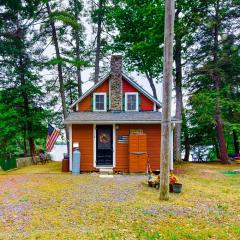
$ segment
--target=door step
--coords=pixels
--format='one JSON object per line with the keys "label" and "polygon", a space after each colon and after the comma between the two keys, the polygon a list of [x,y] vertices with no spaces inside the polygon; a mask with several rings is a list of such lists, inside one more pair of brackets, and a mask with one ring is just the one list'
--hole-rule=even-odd
{"label": "door step", "polygon": [[111,175],[109,175],[103,174],[105,175],[101,174],[98,176],[101,178],[113,178],[115,176]]}
{"label": "door step", "polygon": [[113,178],[113,168],[99,168],[100,176],[100,177],[104,177],[104,176],[108,177],[112,176]]}
{"label": "door step", "polygon": [[102,173],[108,173],[113,174],[113,168],[99,168],[99,172]]}

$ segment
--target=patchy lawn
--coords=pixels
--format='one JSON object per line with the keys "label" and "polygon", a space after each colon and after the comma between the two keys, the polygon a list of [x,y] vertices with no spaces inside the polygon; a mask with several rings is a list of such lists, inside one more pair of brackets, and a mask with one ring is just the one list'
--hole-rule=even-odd
{"label": "patchy lawn", "polygon": [[240,239],[240,174],[223,174],[223,171],[240,168],[238,165],[225,166],[218,164],[184,164],[177,167],[178,176],[183,185],[183,194],[171,194],[170,202],[159,202],[159,192],[155,189],[147,187],[146,176],[126,176],[117,175],[112,179],[104,179],[94,175],[86,174],[75,176],[60,173],[60,163],[50,163],[49,164],[28,167],[5,174],[0,174],[0,239],[114,239],[194,239],[198,240],[203,239]]}

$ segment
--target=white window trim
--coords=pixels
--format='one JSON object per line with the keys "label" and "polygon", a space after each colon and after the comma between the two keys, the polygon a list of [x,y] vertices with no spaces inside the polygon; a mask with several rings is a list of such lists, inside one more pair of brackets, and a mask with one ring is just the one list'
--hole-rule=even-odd
{"label": "white window trim", "polygon": [[[106,112],[107,110],[107,93],[94,93],[93,96],[93,111],[102,112]],[[98,110],[94,107],[96,107],[95,104],[96,101],[95,100],[97,95],[103,95],[104,97],[104,109],[102,110]]]}
{"label": "white window trim", "polygon": [[[132,112],[130,111],[134,112],[139,111],[139,96],[138,92],[128,92],[126,93],[125,94],[125,111]],[[127,107],[127,99],[129,95],[135,95],[136,97],[136,110],[128,110]]]}

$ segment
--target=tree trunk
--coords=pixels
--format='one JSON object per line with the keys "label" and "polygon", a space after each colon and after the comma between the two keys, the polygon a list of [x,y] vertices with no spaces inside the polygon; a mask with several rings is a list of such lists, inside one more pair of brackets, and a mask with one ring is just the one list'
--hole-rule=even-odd
{"label": "tree trunk", "polygon": [[[57,66],[58,70],[59,88],[61,99],[62,104],[62,108],[64,119],[67,117],[67,112],[66,101],[65,92],[63,74],[62,65],[60,62]],[[61,57],[58,40],[55,25],[53,20],[50,21],[50,22],[52,33],[52,37],[55,49],[57,59],[61,59]],[[51,14],[51,9],[49,3],[46,3],[47,10],[49,17]],[[69,138],[68,129],[66,125],[65,126],[66,137],[67,139]],[[67,143],[68,149],[68,153],[69,151],[69,147]]]}
{"label": "tree trunk", "polygon": [[23,135],[23,147],[24,157],[28,156],[27,155],[27,149],[26,134],[26,126],[24,126]]}
{"label": "tree trunk", "polygon": [[[174,56],[176,68],[175,88],[176,94],[176,110],[175,115],[177,120],[182,120],[182,108],[183,104],[182,97],[182,74],[181,49],[181,38],[177,35],[175,35],[175,52]],[[181,123],[176,123],[175,125],[174,138],[174,161],[181,161]]]}
{"label": "tree trunk", "polygon": [[[59,88],[61,97],[62,105],[63,115],[65,119],[67,116],[66,100],[65,95],[64,83],[63,76],[62,64],[60,62],[57,66],[58,70]],[[50,21],[52,33],[52,37],[55,49],[55,51],[57,59],[61,59],[61,57],[58,40],[56,30],[55,25],[53,20]],[[49,17],[51,14],[51,9],[49,3],[46,3],[47,10]]]}
{"label": "tree trunk", "polygon": [[69,80],[69,95],[70,101],[70,105],[72,105],[73,101],[72,88],[71,84],[71,80]]}
{"label": "tree trunk", "polygon": [[99,0],[98,14],[97,29],[96,44],[95,59],[95,70],[94,81],[95,85],[99,80],[100,66],[100,60],[101,42],[102,24],[102,13],[101,13],[103,5],[103,1],[101,0]]}
{"label": "tree trunk", "polygon": [[146,71],[146,75],[151,88],[153,93],[154,98],[158,99],[157,94],[156,87],[155,87],[153,79],[151,75],[147,73],[149,72]]}
{"label": "tree trunk", "polygon": [[142,64],[145,70],[145,74],[147,78],[153,93],[153,96],[157,99],[158,99],[157,94],[156,88],[154,84],[154,82],[152,76],[147,70],[145,62],[143,58],[141,59],[142,63]]}
{"label": "tree trunk", "polygon": [[35,163],[36,163],[35,159],[34,158],[36,151],[35,147],[35,143],[34,138],[30,136],[28,140],[29,141],[30,151],[30,155],[32,158],[32,162]]}
{"label": "tree trunk", "polygon": [[215,150],[216,155],[217,159],[220,159],[220,154],[218,142],[217,139],[219,139],[215,137],[213,141],[214,142]]}
{"label": "tree trunk", "polygon": [[174,23],[174,0],[165,0],[165,16],[164,39],[164,58],[163,81],[163,87],[162,114],[162,118],[161,141],[161,161],[160,184],[160,200],[169,200],[169,169],[171,158],[171,104],[172,82],[173,56],[173,45]]}
{"label": "tree trunk", "polygon": [[[217,134],[220,150],[220,158],[223,163],[227,164],[228,162],[228,158],[226,144],[224,136],[224,129],[222,120],[219,100],[219,96],[217,96],[215,108],[215,118]],[[218,61],[219,39],[219,26],[220,28],[219,19],[219,1],[216,2],[215,11],[216,9],[214,32],[214,37],[213,58],[213,62],[217,67]],[[215,69],[214,72],[210,74],[211,79],[212,78],[216,92],[216,93],[220,94],[220,85],[221,81],[219,71],[218,73]]]}
{"label": "tree trunk", "polygon": [[[76,71],[78,86],[78,95],[79,97],[82,96],[82,88],[81,71],[81,67],[79,66],[78,65]],[[80,58],[80,42],[79,29],[76,29],[75,32],[76,49],[76,58],[79,62]],[[79,13],[77,11],[77,3],[76,1],[78,0],[74,0],[74,13],[76,21],[78,20],[78,15]]]}
{"label": "tree trunk", "polygon": [[[26,118],[27,118],[26,123],[27,136],[29,144],[30,150],[30,155],[32,159],[32,160],[34,163],[35,147],[34,139],[32,135],[33,134],[32,123],[30,120],[29,100],[29,97],[26,91],[27,85],[25,77],[25,68],[24,57],[24,53],[22,53],[19,58],[19,68],[20,76],[21,90],[21,94],[23,99],[24,111]],[[20,28],[19,31],[20,35],[23,37],[23,34],[21,34],[22,31]],[[25,39],[22,39],[22,40],[23,41]]]}
{"label": "tree trunk", "polygon": [[220,114],[218,113],[216,113],[215,116],[216,126],[218,139],[220,150],[220,158],[223,163],[228,164],[228,158],[226,145],[224,135],[224,129]]}
{"label": "tree trunk", "polygon": [[237,132],[236,130],[233,130],[233,137],[234,143],[235,153],[238,154],[239,154],[239,144]]}

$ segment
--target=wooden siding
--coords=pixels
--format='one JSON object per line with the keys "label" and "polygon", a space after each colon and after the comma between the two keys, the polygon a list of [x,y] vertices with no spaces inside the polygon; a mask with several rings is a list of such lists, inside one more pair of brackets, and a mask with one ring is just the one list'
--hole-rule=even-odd
{"label": "wooden siding", "polygon": [[81,157],[80,166],[81,171],[90,171],[94,170],[93,163],[93,125],[72,125],[72,140],[73,144],[75,142],[79,143],[79,148],[81,153]]}
{"label": "wooden siding", "polygon": [[[149,99],[138,91],[138,90],[125,80],[123,78],[123,83],[122,88],[123,94],[127,92],[136,92],[140,93],[141,103],[141,111],[153,111],[154,109],[154,103]],[[93,93],[87,96],[79,103],[78,104],[78,111],[91,111],[91,95],[98,92],[109,93],[109,79],[108,79],[102,83],[99,87],[95,89]]]}
{"label": "wooden siding", "polygon": [[91,109],[91,95],[86,96],[79,104],[78,102],[78,111],[90,111]]}
{"label": "wooden siding", "polygon": [[123,80],[122,89],[123,93],[130,92],[138,92],[138,90],[130,84],[130,83],[123,79],[122,82]]}
{"label": "wooden siding", "polygon": [[[161,126],[157,124],[134,124],[136,125],[129,124],[127,125],[124,124],[120,125],[118,130],[116,130],[116,166],[113,170],[120,171],[124,171],[129,172],[129,144],[122,143],[118,143],[118,135],[125,135],[129,136],[130,129],[142,129],[146,135],[147,139],[147,152],[149,156],[150,165],[152,170],[160,169],[160,148],[161,130]],[[80,163],[81,171],[92,171],[96,169],[93,166],[93,125],[90,124],[86,125],[72,125],[72,143],[76,142],[79,143],[79,147],[81,154],[81,161]]]}
{"label": "wooden siding", "polygon": [[125,80],[123,78],[123,94],[127,92],[138,92],[140,94],[141,102],[141,111],[153,111],[154,109],[154,103],[149,99],[141,93],[138,90]]}
{"label": "wooden siding", "polygon": [[[155,170],[160,169],[160,152],[161,130],[161,126],[156,124],[151,124],[149,125],[145,124],[139,125],[141,124],[129,125],[119,125],[119,129],[117,130],[116,131],[116,139],[118,139],[118,135],[129,135],[130,128],[131,129],[143,129],[143,131],[147,136],[147,152],[149,156],[150,165],[152,170]],[[118,171],[129,171],[129,144],[124,144],[116,142],[116,166],[115,170]]]}
{"label": "wooden siding", "polygon": [[94,93],[109,93],[109,80],[107,80],[103,82],[99,87],[95,89],[93,93],[87,96],[79,103],[78,104],[78,111],[91,111],[91,95]]}

